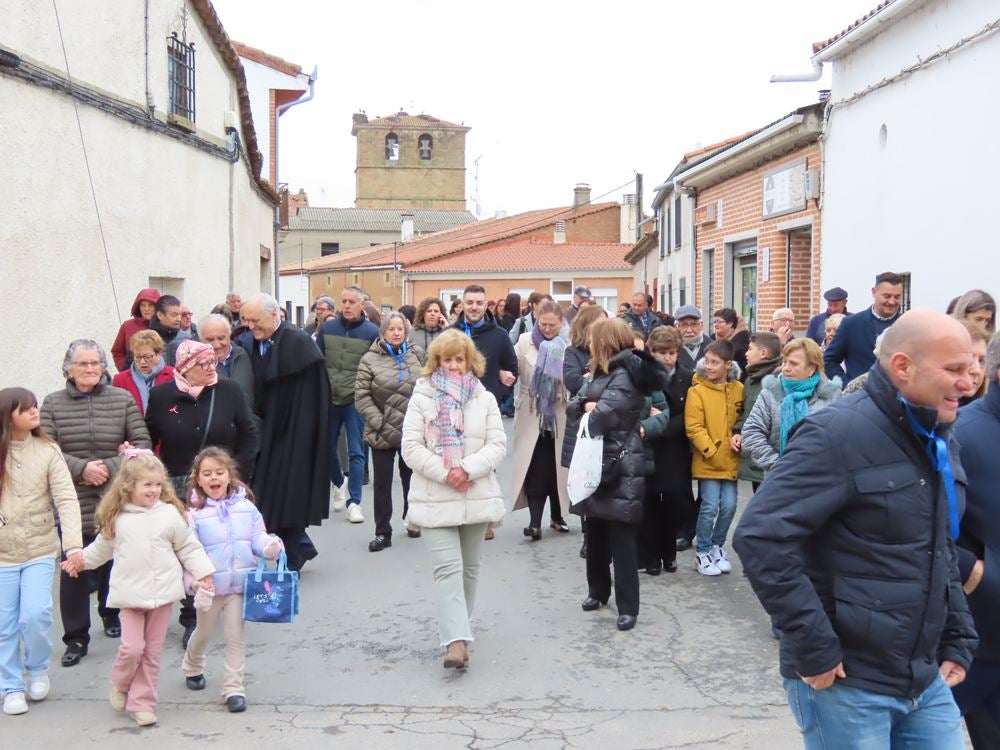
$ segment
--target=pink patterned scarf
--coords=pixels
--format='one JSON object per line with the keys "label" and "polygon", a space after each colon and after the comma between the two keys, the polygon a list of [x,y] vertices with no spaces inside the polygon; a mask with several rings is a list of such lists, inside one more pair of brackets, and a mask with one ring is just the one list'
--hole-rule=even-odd
{"label": "pink patterned scarf", "polygon": [[474,394],[479,381],[471,372],[463,375],[438,369],[430,377],[430,383],[435,390],[434,401],[436,409],[435,417],[430,423],[430,428],[445,465],[449,469],[460,466],[463,457],[464,439],[464,407]]}
{"label": "pink patterned scarf", "polygon": [[182,342],[177,349],[175,360],[174,381],[179,390],[195,399],[199,397],[204,388],[215,385],[218,381],[218,375],[214,368],[206,372],[206,382],[200,385],[194,385],[185,377],[193,368],[207,362],[215,362],[216,360],[213,348],[209,345],[189,339]]}

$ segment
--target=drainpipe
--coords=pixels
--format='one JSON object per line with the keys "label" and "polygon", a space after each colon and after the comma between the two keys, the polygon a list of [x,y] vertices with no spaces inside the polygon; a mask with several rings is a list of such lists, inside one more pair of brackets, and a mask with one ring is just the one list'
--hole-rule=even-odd
{"label": "drainpipe", "polygon": [[[315,65],[313,70],[309,77],[309,89],[307,95],[292,102],[280,105],[276,108],[274,120],[275,144],[274,160],[275,164],[275,190],[280,185],[279,168],[279,155],[280,151],[279,130],[280,115],[289,109],[297,105],[310,101],[314,95],[314,85],[317,78],[318,69]],[[280,205],[274,208],[273,234],[274,282],[274,298],[279,298],[280,270],[278,239],[280,226]]]}
{"label": "drainpipe", "polygon": [[797,82],[810,82],[819,80],[822,76],[823,72],[823,62],[812,61],[812,72],[782,73],[773,74],[769,81],[772,83]]}

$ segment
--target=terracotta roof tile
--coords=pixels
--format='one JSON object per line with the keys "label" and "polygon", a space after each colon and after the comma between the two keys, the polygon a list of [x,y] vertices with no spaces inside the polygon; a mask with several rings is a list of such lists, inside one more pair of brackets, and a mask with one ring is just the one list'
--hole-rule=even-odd
{"label": "terracotta roof tile", "polygon": [[462,130],[467,131],[472,129],[463,125],[448,122],[427,114],[411,115],[405,112],[400,112],[393,115],[377,117],[366,122],[355,123],[355,127],[384,127],[404,129],[415,129]]}
{"label": "terracotta roof tile", "polygon": [[825,40],[816,42],[812,46],[812,50],[814,55],[820,52],[848,34],[896,1],[894,0],[884,0],[875,8],[856,20],[840,32]]}
{"label": "terracotta roof tile", "polygon": [[387,243],[349,256],[337,255],[313,259],[304,263],[303,268],[307,271],[323,271],[339,269],[375,267],[392,264],[395,255],[395,262],[403,267],[460,252],[484,245],[496,243],[533,231],[552,226],[558,220],[571,221],[575,218],[590,215],[619,207],[615,201],[593,205],[574,211],[572,207],[566,207],[531,211],[504,218],[485,220],[443,231],[403,244]]}
{"label": "terracotta roof tile", "polygon": [[491,244],[487,246],[406,266],[405,272],[411,274],[453,272],[458,273],[495,272],[539,272],[596,270],[615,271],[630,271],[632,266],[624,259],[633,246],[628,244],[589,242],[570,242],[557,244],[549,240],[527,239],[512,242]]}
{"label": "terracotta roof tile", "polygon": [[275,70],[291,76],[296,76],[302,74],[302,68],[299,64],[292,63],[274,55],[234,40],[230,42],[239,56],[266,66]]}

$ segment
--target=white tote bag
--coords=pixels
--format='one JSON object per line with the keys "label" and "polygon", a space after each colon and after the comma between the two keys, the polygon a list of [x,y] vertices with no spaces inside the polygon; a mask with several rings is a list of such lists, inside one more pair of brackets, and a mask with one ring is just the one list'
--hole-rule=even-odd
{"label": "white tote bag", "polygon": [[568,494],[572,503],[579,503],[593,494],[600,484],[602,474],[603,452],[603,437],[591,437],[589,430],[589,421],[590,413],[586,412],[582,417],[568,473]]}

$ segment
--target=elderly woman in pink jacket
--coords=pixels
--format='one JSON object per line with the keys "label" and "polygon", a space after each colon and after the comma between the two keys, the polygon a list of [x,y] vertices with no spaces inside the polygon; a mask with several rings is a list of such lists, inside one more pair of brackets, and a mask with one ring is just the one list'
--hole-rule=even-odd
{"label": "elderly woman in pink jacket", "polygon": [[480,554],[487,525],[500,523],[505,514],[504,500],[495,472],[506,454],[506,438],[497,402],[479,381],[486,363],[469,336],[454,328],[441,333],[431,344],[422,377],[417,381],[404,419],[401,450],[404,461],[412,470],[408,518],[421,529],[432,556],[441,646],[448,647],[443,667],[464,669],[469,663],[468,645],[473,640],[470,622],[480,565]]}

